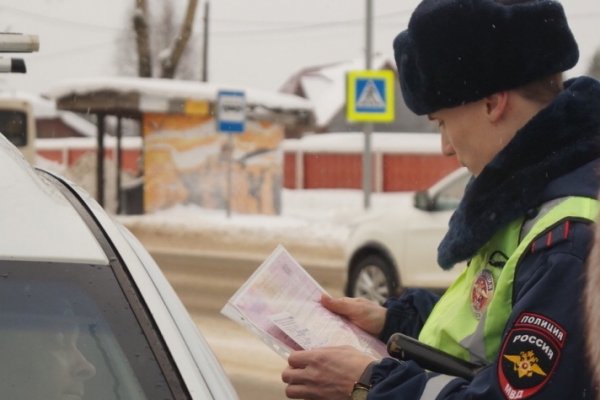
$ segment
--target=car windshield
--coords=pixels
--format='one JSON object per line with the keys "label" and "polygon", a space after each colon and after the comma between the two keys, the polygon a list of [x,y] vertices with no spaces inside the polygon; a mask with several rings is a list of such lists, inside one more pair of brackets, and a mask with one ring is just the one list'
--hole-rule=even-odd
{"label": "car windshield", "polygon": [[464,195],[465,188],[471,177],[471,175],[467,173],[459,175],[438,191],[435,195],[435,210],[453,210],[457,208]]}
{"label": "car windshield", "polygon": [[109,266],[5,261],[0,262],[0,359],[12,361],[0,363],[0,391],[2,398],[36,400],[48,400],[169,399],[174,397],[148,341]]}

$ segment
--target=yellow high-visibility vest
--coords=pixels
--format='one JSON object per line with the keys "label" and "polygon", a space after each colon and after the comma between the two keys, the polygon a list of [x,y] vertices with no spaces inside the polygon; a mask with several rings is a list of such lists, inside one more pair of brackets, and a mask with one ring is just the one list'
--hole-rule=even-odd
{"label": "yellow high-visibility vest", "polygon": [[[517,265],[530,246],[539,236],[568,219],[576,218],[594,222],[600,210],[600,202],[595,199],[574,196],[563,198],[546,210],[541,210],[534,222],[522,239],[523,218],[517,219],[496,233],[476,254],[471,260],[468,266],[440,299],[432,311],[419,335],[419,340],[460,358],[479,364],[485,364],[494,360],[498,353],[506,323],[512,311],[513,285]],[[494,265],[500,258],[502,263]]]}

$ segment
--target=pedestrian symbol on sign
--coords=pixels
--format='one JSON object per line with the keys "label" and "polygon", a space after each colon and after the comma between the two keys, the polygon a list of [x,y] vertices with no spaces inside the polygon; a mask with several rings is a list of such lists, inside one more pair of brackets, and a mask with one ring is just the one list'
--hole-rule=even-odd
{"label": "pedestrian symbol on sign", "polygon": [[385,112],[386,104],[384,100],[385,96],[385,88],[384,81],[380,80],[366,79],[362,79],[357,82],[358,97],[356,103],[356,107],[358,111],[376,112],[377,111]]}

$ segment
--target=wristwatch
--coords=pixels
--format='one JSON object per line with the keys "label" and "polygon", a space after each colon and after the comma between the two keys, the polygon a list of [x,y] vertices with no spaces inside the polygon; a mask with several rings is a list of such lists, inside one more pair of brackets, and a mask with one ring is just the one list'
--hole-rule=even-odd
{"label": "wristwatch", "polygon": [[369,391],[371,387],[370,381],[372,374],[373,367],[379,362],[373,361],[367,366],[359,378],[355,383],[349,397],[349,400],[366,400]]}

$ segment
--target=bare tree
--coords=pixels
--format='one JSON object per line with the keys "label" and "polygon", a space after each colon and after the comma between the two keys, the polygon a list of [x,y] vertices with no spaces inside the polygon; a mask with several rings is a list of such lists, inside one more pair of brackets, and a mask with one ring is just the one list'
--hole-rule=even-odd
{"label": "bare tree", "polygon": [[117,66],[120,74],[144,77],[178,78],[183,79],[198,79],[200,72],[198,67],[200,51],[197,38],[192,35],[198,0],[187,0],[187,7],[181,21],[177,21],[175,10],[178,2],[170,0],[151,1],[147,0],[134,0],[135,4],[129,19],[132,30],[126,30],[121,38],[117,56]]}
{"label": "bare tree", "polygon": [[179,35],[177,35],[173,45],[170,49],[170,53],[165,57],[161,59],[162,70],[161,73],[161,77],[166,78],[173,78],[176,69],[186,46],[191,36],[193,23],[195,16],[195,12],[197,8],[198,0],[188,0],[188,5],[183,23],[182,23]]}

